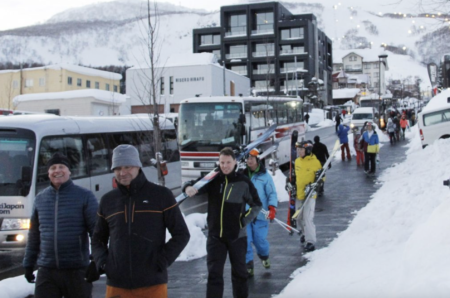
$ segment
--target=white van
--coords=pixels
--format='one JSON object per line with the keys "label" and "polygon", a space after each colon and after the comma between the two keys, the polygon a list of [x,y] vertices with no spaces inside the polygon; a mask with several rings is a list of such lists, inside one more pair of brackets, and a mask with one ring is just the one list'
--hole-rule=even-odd
{"label": "white van", "polygon": [[350,128],[353,129],[358,129],[358,130],[362,128],[365,122],[370,121],[375,124],[378,124],[378,120],[376,117],[376,113],[374,108],[372,107],[361,107],[354,110],[350,124]]}
{"label": "white van", "polygon": [[436,140],[450,137],[450,90],[446,90],[432,98],[425,108],[418,115],[418,125],[423,149],[424,148]]}

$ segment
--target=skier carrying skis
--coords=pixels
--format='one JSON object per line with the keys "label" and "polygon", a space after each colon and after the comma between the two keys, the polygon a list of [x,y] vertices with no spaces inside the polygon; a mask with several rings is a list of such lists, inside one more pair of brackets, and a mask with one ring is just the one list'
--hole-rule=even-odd
{"label": "skier carrying skis", "polygon": [[304,249],[306,252],[315,251],[316,233],[315,225],[313,221],[314,215],[316,194],[314,194],[305,204],[305,194],[308,190],[309,185],[315,182],[316,172],[322,169],[321,164],[314,154],[312,152],[313,146],[311,141],[296,142],[297,154],[298,157],[295,161],[295,168],[297,192],[297,197],[298,209],[303,206],[303,210],[299,217],[300,226],[303,234],[300,240],[303,245],[306,242]]}
{"label": "skier carrying skis", "polygon": [[[249,152],[247,159],[247,166],[243,173],[245,176],[249,177],[256,188],[262,204],[263,209],[269,211],[268,218],[261,212],[258,215],[256,219],[247,225],[247,251],[246,258],[247,270],[251,278],[254,274],[254,268],[252,242],[255,247],[258,256],[261,260],[263,266],[266,270],[270,268],[269,251],[269,243],[267,240],[268,230],[269,228],[268,219],[272,222],[275,218],[278,201],[275,185],[271,176],[264,167],[264,163],[260,162],[259,157],[260,153],[258,149],[254,149]],[[246,211],[250,209],[250,205],[246,205]]]}
{"label": "skier carrying skis", "polygon": [[[257,217],[262,205],[255,187],[249,179],[236,171],[237,162],[234,151],[229,147],[225,147],[219,153],[219,175],[213,180],[198,190],[190,185],[194,185],[195,181],[188,182],[183,190],[189,197],[202,193],[208,193],[208,211],[207,222],[208,226],[207,251],[207,257],[208,277],[206,298],[218,298],[223,297],[224,283],[223,272],[226,259],[228,254],[231,264],[233,293],[234,297],[248,297],[248,274],[245,261],[247,248],[246,226]],[[249,212],[245,212],[246,203],[250,206]]]}

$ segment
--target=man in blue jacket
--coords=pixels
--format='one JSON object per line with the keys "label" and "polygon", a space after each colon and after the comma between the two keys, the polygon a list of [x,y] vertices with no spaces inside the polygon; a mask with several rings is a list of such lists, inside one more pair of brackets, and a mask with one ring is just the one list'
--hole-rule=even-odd
{"label": "man in blue jacket", "polygon": [[[258,256],[261,260],[264,268],[269,269],[270,267],[269,252],[269,242],[266,240],[269,228],[268,219],[272,221],[274,220],[278,203],[276,189],[272,178],[264,166],[264,164],[259,161],[259,149],[253,149],[249,154],[247,161],[247,167],[243,172],[244,175],[250,178],[256,188],[264,210],[269,210],[268,218],[261,212],[259,213],[256,219],[247,225],[247,251],[246,258],[247,270],[251,278],[254,274],[254,268],[252,242],[255,247]],[[250,208],[247,204],[247,210]]]}
{"label": "man in blue jacket", "polygon": [[346,125],[344,125],[340,124],[338,130],[338,135],[340,140],[341,146],[341,157],[343,162],[345,159],[345,154],[344,150],[345,150],[347,155],[347,158],[350,162],[351,158],[350,151],[348,141],[348,132],[350,128]]}
{"label": "man in blue jacket", "polygon": [[30,227],[23,265],[25,269],[25,277],[29,283],[35,283],[35,277],[33,273],[34,267],[38,266],[34,298],[59,298],[63,297],[70,298],[86,298],[91,297],[92,284],[85,281],[86,270],[89,263],[89,243],[88,234],[92,236],[95,226],[98,203],[92,192],[74,184],[70,178],[71,174],[69,160],[57,151],[47,163],[49,177],[51,185],[45,189],[36,196],[30,221]]}

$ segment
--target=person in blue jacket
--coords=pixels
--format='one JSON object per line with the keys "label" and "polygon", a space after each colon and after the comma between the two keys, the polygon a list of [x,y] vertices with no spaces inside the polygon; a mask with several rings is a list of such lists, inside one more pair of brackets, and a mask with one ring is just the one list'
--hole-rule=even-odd
{"label": "person in blue jacket", "polygon": [[[248,176],[256,188],[262,204],[263,208],[269,212],[267,218],[261,211],[254,221],[247,225],[247,251],[246,258],[247,270],[250,277],[254,275],[254,267],[252,242],[255,247],[257,254],[261,261],[264,268],[269,269],[270,267],[269,250],[269,243],[267,239],[268,231],[269,227],[268,222],[273,220],[275,217],[278,200],[275,186],[272,177],[267,171],[263,164],[258,158],[260,153],[258,149],[253,149],[249,154],[247,158],[247,167],[243,172],[244,175]],[[250,208],[247,204],[247,210]]]}
{"label": "person in blue jacket", "polygon": [[[376,132],[373,128],[372,122],[368,122],[367,125],[367,129],[363,134],[364,143],[365,161],[365,170],[366,174],[375,174],[376,170],[376,156],[378,152],[369,152],[369,146],[379,145],[379,140],[378,136]],[[370,169],[369,166],[369,161],[370,163]]]}
{"label": "person in blue jacket", "polygon": [[348,141],[348,132],[350,128],[346,125],[339,124],[338,133],[337,131],[340,140],[341,146],[341,157],[343,162],[345,159],[345,154],[344,149],[346,152],[347,158],[350,162],[351,158],[350,151]]}

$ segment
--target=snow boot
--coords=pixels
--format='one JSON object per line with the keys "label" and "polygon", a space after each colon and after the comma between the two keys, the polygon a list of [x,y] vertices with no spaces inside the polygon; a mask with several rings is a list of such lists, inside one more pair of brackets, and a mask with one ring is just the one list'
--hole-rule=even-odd
{"label": "snow boot", "polygon": [[246,264],[247,267],[248,277],[253,277],[254,275],[254,265],[253,261],[254,260],[250,261]]}
{"label": "snow boot", "polygon": [[270,263],[270,259],[268,258],[265,260],[261,260],[262,264],[265,269],[269,269],[271,264]]}
{"label": "snow boot", "polygon": [[313,244],[309,242],[308,242],[305,247],[304,250],[306,252],[311,252],[315,250],[315,248],[314,244]]}

